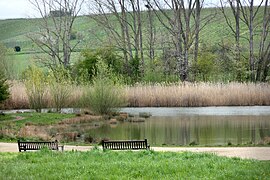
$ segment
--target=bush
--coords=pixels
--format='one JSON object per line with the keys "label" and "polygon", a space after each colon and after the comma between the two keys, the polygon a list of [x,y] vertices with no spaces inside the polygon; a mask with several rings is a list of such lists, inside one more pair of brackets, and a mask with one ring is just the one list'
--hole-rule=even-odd
{"label": "bush", "polygon": [[19,46],[15,46],[14,49],[15,52],[20,52],[21,51],[21,47]]}
{"label": "bush", "polygon": [[78,62],[75,66],[75,74],[80,77],[84,77],[83,79],[85,79],[85,73],[87,74],[87,80],[89,81],[93,81],[93,80],[97,75],[98,68],[97,65],[98,61],[103,61],[103,62],[106,66],[106,68],[110,68],[113,73],[118,74],[122,74],[122,66],[123,68],[121,61],[117,56],[113,49],[109,48],[102,48],[104,49],[94,50],[96,51],[90,50],[85,50],[80,54],[83,56],[83,60]]}
{"label": "bush", "polygon": [[26,90],[31,108],[36,110],[37,112],[41,112],[41,109],[45,107],[45,96],[47,92],[47,80],[44,72],[39,68],[35,66],[29,66],[25,71],[23,74],[24,74]]}
{"label": "bush", "polygon": [[59,67],[55,69],[55,71],[50,73],[49,78],[49,84],[50,94],[52,98],[54,109],[55,107],[57,112],[61,112],[61,109],[66,106],[68,106],[69,100],[69,96],[70,98],[72,87],[71,89],[71,84],[72,84],[70,75],[69,71],[62,66]]}
{"label": "bush", "polygon": [[98,61],[97,65],[99,72],[94,80],[93,86],[89,88],[82,98],[82,100],[84,107],[90,108],[94,113],[99,114],[109,114],[115,111],[120,107],[124,105],[126,101],[125,98],[123,91],[121,88],[121,86],[116,84],[112,77],[114,76],[111,70],[106,68],[106,66],[102,61]]}
{"label": "bush", "polygon": [[133,83],[135,83],[139,81],[141,77],[140,64],[140,58],[138,57],[133,57],[135,58],[131,59],[130,64],[131,75]]}
{"label": "bush", "polygon": [[203,81],[208,81],[212,73],[215,68],[215,66],[214,62],[216,58],[216,57],[213,53],[209,52],[203,52],[205,53],[201,53],[198,57],[197,68],[199,75]]}
{"label": "bush", "polygon": [[144,77],[143,75],[142,81],[148,83],[159,83],[168,82],[166,83],[174,82],[178,82],[179,80],[178,76],[172,73],[173,74],[166,74],[164,71],[164,65],[160,59],[154,59],[152,63],[148,63],[146,64],[146,68],[144,72]]}
{"label": "bush", "polygon": [[91,109],[94,113],[99,114],[109,114],[113,112],[118,110],[119,107],[123,106],[124,102],[125,102],[122,90],[114,85],[108,82],[107,82],[100,79],[96,81],[95,81],[94,85],[88,90],[83,98],[84,98],[85,106]]}

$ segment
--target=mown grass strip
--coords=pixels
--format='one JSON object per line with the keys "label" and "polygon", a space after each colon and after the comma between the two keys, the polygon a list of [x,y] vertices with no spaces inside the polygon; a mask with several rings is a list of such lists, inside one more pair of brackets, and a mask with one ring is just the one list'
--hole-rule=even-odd
{"label": "mown grass strip", "polygon": [[270,161],[243,160],[238,158],[232,158],[220,157],[211,154],[184,152],[180,153],[164,152],[142,151],[137,152],[125,151],[117,152],[94,150],[87,152],[52,152],[44,150],[39,152],[19,153],[0,153],[0,179],[88,179],[181,179],[185,178],[192,179],[267,179],[270,175]]}

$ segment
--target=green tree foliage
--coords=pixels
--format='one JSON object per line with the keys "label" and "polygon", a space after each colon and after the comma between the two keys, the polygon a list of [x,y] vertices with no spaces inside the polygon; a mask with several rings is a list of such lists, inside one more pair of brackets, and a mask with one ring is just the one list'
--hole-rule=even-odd
{"label": "green tree foliage", "polygon": [[0,72],[0,103],[7,99],[8,99],[9,95],[10,95],[9,91],[9,87],[7,83],[7,79],[4,77],[3,73]]}
{"label": "green tree foliage", "polygon": [[140,65],[140,59],[139,57],[135,57],[131,59],[130,63],[130,67],[131,73],[130,73],[132,80],[133,83],[135,83],[139,81],[141,76]]}
{"label": "green tree foliage", "polygon": [[4,63],[5,61],[7,49],[2,45],[0,43],[0,103],[5,100],[9,97],[9,87],[7,83],[7,79],[5,77],[5,63]]}
{"label": "green tree foliage", "polygon": [[8,58],[7,54],[10,53],[8,49],[3,45],[0,42],[0,66],[1,72],[6,78],[10,79],[14,78],[14,68],[13,61],[12,61]]}
{"label": "green tree foliage", "polygon": [[215,61],[216,57],[213,53],[209,52],[203,52],[205,53],[201,53],[198,57],[197,67],[198,77],[202,79],[204,81],[208,81],[213,72],[215,65]]}
{"label": "green tree foliage", "polygon": [[164,64],[160,59],[156,58],[151,62],[146,64],[145,69],[144,76],[142,77],[142,81],[148,83],[158,83],[169,82],[167,83],[173,82],[177,82],[179,79],[177,75],[173,73],[166,73],[165,70]]}
{"label": "green tree foliage", "polygon": [[99,60],[103,61],[107,67],[105,68],[110,68],[112,72],[118,74],[122,74],[122,64],[123,64],[120,59],[112,48],[104,48],[95,51],[91,50],[83,50],[81,54],[83,58],[83,60],[79,61],[75,66],[75,70],[76,74],[80,77],[85,76],[85,72],[86,74],[87,80],[91,81],[97,76],[98,70],[97,64]]}
{"label": "green tree foliage", "polygon": [[217,51],[211,52],[217,56],[217,58],[216,63],[218,71],[216,72],[216,76],[220,76],[219,81],[234,81],[243,82],[248,80],[249,74],[248,68],[249,68],[247,59],[244,58],[249,56],[247,54],[243,52],[242,51],[242,55],[239,60],[236,61],[235,56],[235,52],[230,49],[235,49],[234,44],[229,41],[223,41],[221,46],[216,48],[216,50]]}

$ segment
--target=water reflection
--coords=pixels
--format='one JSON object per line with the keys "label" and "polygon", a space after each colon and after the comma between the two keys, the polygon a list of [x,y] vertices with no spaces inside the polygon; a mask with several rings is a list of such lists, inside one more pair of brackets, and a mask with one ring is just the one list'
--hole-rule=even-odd
{"label": "water reflection", "polygon": [[96,138],[121,139],[142,139],[147,138],[152,146],[155,145],[187,145],[191,144],[206,145],[251,144],[256,144],[261,143],[270,137],[270,116],[255,116],[239,115],[235,116],[231,115],[218,116],[206,115],[186,115],[182,116],[154,116],[148,119],[144,122],[136,123],[124,122],[112,127],[108,124],[104,124],[99,128],[91,130],[91,134]]}

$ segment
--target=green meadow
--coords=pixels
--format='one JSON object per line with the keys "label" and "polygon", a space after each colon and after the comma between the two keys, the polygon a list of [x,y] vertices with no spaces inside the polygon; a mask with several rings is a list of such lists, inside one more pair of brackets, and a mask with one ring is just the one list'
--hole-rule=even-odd
{"label": "green meadow", "polygon": [[186,152],[177,153],[167,152],[142,151],[136,152],[127,151],[125,152],[116,152],[108,151],[104,152],[100,150],[95,149],[87,152],[79,152],[75,151],[67,152],[55,152],[44,150],[37,152],[15,153],[0,153],[0,179],[268,179],[270,175],[270,161],[243,160],[238,158],[231,158],[221,157],[211,154],[206,154]]}

